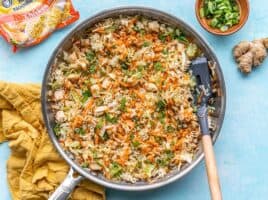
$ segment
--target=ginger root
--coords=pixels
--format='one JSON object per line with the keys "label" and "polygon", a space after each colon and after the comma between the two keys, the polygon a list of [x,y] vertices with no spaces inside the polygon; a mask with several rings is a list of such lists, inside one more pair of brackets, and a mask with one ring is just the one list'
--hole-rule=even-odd
{"label": "ginger root", "polygon": [[241,42],[236,45],[233,49],[233,55],[235,59],[238,64],[238,68],[244,73],[250,73],[252,69],[252,67],[256,67],[260,65],[266,57],[267,55],[268,42],[268,38],[261,38],[263,39],[258,39],[251,41],[253,42],[243,41]]}

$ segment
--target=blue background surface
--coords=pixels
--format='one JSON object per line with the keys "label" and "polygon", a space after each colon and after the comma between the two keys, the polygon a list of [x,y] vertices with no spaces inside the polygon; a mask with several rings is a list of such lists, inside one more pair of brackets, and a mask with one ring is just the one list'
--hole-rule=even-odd
{"label": "blue background surface", "polygon": [[[183,19],[205,37],[215,50],[221,64],[225,78],[227,90],[227,107],[224,124],[217,142],[215,148],[224,199],[240,200],[249,200],[256,199],[260,200],[268,198],[268,143],[268,67],[268,58],[261,67],[255,70],[248,76],[243,76],[237,69],[232,57],[231,52],[232,47],[240,40],[251,40],[255,38],[268,36],[268,1],[264,0],[252,0],[249,20],[242,30],[233,35],[225,37],[220,37],[212,35],[203,30],[197,21],[194,12],[194,0],[130,0],[126,1],[114,0],[74,0],[74,5],[80,12],[81,16],[80,21],[104,9],[121,6],[134,5],[153,7],[165,11]],[[59,42],[76,25],[72,25],[66,29],[56,32],[47,40],[38,46],[13,54],[9,45],[0,38],[0,80],[4,80],[16,82],[41,82],[44,70],[49,57],[52,51]],[[209,199],[209,192],[206,177],[204,162],[201,162],[190,174],[176,182],[162,188],[145,192],[123,192],[107,189],[107,200],[121,200],[125,199],[132,200],[137,199],[152,200],[180,200]],[[7,187],[6,178],[6,161],[9,155],[9,150],[7,144],[1,144],[0,149],[0,186],[1,190],[0,195],[0,200],[10,200],[10,195]]]}

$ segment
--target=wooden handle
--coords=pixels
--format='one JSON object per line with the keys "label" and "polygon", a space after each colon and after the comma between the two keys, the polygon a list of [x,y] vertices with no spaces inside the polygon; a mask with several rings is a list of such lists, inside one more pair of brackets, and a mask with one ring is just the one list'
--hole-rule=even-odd
{"label": "wooden handle", "polygon": [[213,149],[212,143],[210,135],[203,135],[202,138],[203,149],[205,157],[206,169],[208,178],[209,188],[210,186],[211,199],[214,200],[222,200],[222,196],[221,192],[219,179],[216,164],[216,162]]}

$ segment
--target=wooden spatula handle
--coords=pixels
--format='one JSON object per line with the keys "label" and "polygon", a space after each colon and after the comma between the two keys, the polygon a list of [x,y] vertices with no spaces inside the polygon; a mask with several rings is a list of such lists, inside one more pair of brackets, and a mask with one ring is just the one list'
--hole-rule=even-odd
{"label": "wooden spatula handle", "polygon": [[211,197],[212,200],[222,200],[222,197],[220,185],[218,174],[216,164],[211,137],[210,135],[203,135],[202,138],[203,149],[205,157],[206,167],[209,185],[210,189]]}

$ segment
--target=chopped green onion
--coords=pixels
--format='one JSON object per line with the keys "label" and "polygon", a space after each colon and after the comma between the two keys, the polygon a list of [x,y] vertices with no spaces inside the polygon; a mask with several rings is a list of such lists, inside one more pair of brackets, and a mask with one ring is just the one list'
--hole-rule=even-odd
{"label": "chopped green onion", "polygon": [[55,134],[57,137],[60,136],[60,124],[56,124],[53,129]]}
{"label": "chopped green onion", "polygon": [[121,61],[123,60],[119,61],[120,64],[122,69],[124,70],[128,70],[129,66],[129,65],[128,61]]}
{"label": "chopped green onion", "polygon": [[158,118],[160,122],[160,123],[164,125],[165,123],[165,119],[166,115],[164,111],[160,111],[162,112],[159,112],[159,114]]}
{"label": "chopped green onion", "polygon": [[82,93],[82,98],[81,102],[84,103],[88,100],[88,98],[92,96],[91,92],[88,90],[84,91]]}
{"label": "chopped green onion", "polygon": [[133,141],[134,137],[135,137],[133,133],[131,134],[130,135],[130,140]]}
{"label": "chopped green onion", "polygon": [[144,168],[144,170],[145,174],[149,177],[151,177],[152,171],[154,170],[155,166],[153,164],[147,163]]}
{"label": "chopped green onion", "polygon": [[120,105],[119,110],[123,112],[126,111],[126,107],[127,99],[124,97],[123,97],[120,102]]}
{"label": "chopped green onion", "polygon": [[223,32],[228,30],[228,26],[224,26],[226,25],[222,26],[221,25],[220,30]]}
{"label": "chopped green onion", "polygon": [[168,54],[168,50],[166,49],[165,48],[162,52],[162,54],[167,55]]}
{"label": "chopped green onion", "polygon": [[151,45],[152,44],[148,41],[146,41],[143,43],[143,47],[147,47]]}
{"label": "chopped green onion", "polygon": [[105,32],[110,33],[116,31],[118,29],[118,25],[112,25],[109,27],[105,28]]}
{"label": "chopped green onion", "polygon": [[139,33],[144,34],[144,29],[142,29],[135,25],[134,27],[133,25],[133,30]]}
{"label": "chopped green onion", "polygon": [[220,29],[220,31],[224,32],[234,25],[238,24],[239,22],[240,16],[240,12],[236,1],[234,0],[204,0],[203,6],[201,7],[199,11],[201,17],[211,21],[208,22],[211,27]]}
{"label": "chopped green onion", "polygon": [[84,162],[84,163],[81,164],[81,167],[84,168],[88,168],[89,164]]}
{"label": "chopped green onion", "polygon": [[158,136],[154,136],[155,141],[159,144],[161,145],[163,143],[163,139],[162,138]]}
{"label": "chopped green onion", "polygon": [[125,70],[129,69],[128,68],[128,65],[125,63],[121,63],[121,68]]}
{"label": "chopped green onion", "polygon": [[165,34],[161,34],[157,37],[163,42],[167,41],[166,40],[166,36],[167,37]]}
{"label": "chopped green onion", "polygon": [[96,126],[97,129],[101,129],[103,127],[104,123],[104,121],[102,117],[98,122]]}
{"label": "chopped green onion", "polygon": [[138,148],[140,144],[140,142],[138,141],[133,141],[132,144],[134,148]]}
{"label": "chopped green onion", "polygon": [[160,99],[156,104],[157,111],[160,111],[158,112],[163,111],[164,111],[166,107],[166,103],[165,100]]}
{"label": "chopped green onion", "polygon": [[163,71],[163,67],[161,63],[160,62],[156,62],[154,65],[154,69],[157,71]]}
{"label": "chopped green onion", "polygon": [[96,55],[93,51],[88,51],[86,54],[86,59],[90,62],[92,62],[94,59],[95,61]]}
{"label": "chopped green onion", "polygon": [[187,56],[191,58],[193,58],[197,55],[198,51],[198,48],[196,44],[190,43],[187,47],[186,52]]}
{"label": "chopped green onion", "polygon": [[202,19],[205,15],[204,9],[203,6],[200,10],[200,16]]}
{"label": "chopped green onion", "polygon": [[112,177],[119,177],[122,173],[122,168],[117,162],[113,162],[110,168],[110,170],[109,170]]}
{"label": "chopped green onion", "polygon": [[105,142],[106,141],[109,139],[109,135],[106,130],[102,136],[102,138]]}
{"label": "chopped green onion", "polygon": [[173,126],[169,125],[166,127],[166,131],[170,133],[175,131],[176,130]]}
{"label": "chopped green onion", "polygon": [[138,69],[139,72],[141,72],[148,66],[144,65],[138,65],[137,69]]}
{"label": "chopped green onion", "polygon": [[71,90],[70,93],[70,97],[77,103],[79,103],[81,101],[80,97],[75,90]]}
{"label": "chopped green onion", "polygon": [[81,128],[75,128],[74,131],[75,133],[81,135],[85,135],[85,130],[84,129],[80,127]]}
{"label": "chopped green onion", "polygon": [[118,119],[117,117],[113,117],[107,113],[106,112],[105,117],[106,121],[112,123],[113,124],[117,123]]}
{"label": "chopped green onion", "polygon": [[181,35],[176,38],[182,42],[187,43],[189,42],[185,35]]}
{"label": "chopped green onion", "polygon": [[94,64],[90,65],[89,70],[88,68],[89,73],[93,74],[94,73],[96,72],[96,66],[97,65]]}
{"label": "chopped green onion", "polygon": [[218,19],[217,18],[213,18],[210,22],[210,26],[215,27],[216,27],[218,23]]}
{"label": "chopped green onion", "polygon": [[166,150],[165,153],[165,155],[169,162],[174,156],[174,153],[170,150]]}

